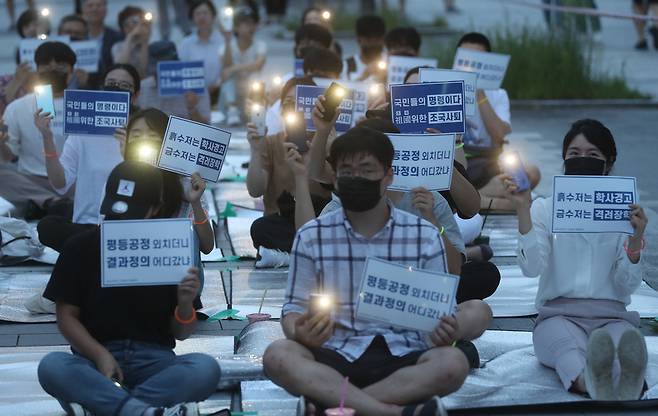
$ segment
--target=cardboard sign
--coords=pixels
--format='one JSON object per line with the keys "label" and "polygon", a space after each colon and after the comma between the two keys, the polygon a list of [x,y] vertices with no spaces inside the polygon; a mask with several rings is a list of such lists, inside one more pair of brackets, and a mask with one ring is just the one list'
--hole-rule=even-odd
{"label": "cardboard sign", "polygon": [[418,135],[388,134],[394,148],[393,170],[394,176],[393,184],[387,189],[402,191],[407,191],[419,186],[424,187],[431,191],[441,191],[450,189],[453,167],[455,139],[455,135],[434,135],[422,134]]}
{"label": "cardboard sign", "polygon": [[192,223],[190,219],[180,219],[159,219],[116,221],[105,221],[101,223],[101,252],[102,258],[101,287],[176,285],[186,276],[188,268],[193,266],[195,258]]}
{"label": "cardboard sign", "polygon": [[387,79],[388,85],[403,84],[406,73],[411,69],[417,67],[428,66],[434,68],[438,67],[438,60],[431,58],[423,58],[399,56],[388,56],[387,73]]}
{"label": "cardboard sign", "polygon": [[39,46],[45,42],[60,42],[64,43],[69,44],[70,40],[70,36],[52,36],[44,39],[34,38],[22,39],[19,44],[19,59],[20,63],[27,62],[32,70],[36,70],[36,64],[34,58],[35,53]]}
{"label": "cardboard sign", "polygon": [[[296,111],[303,112],[307,131],[316,131],[312,118],[312,111],[316,104],[318,96],[323,94],[326,88],[319,86],[296,85]],[[335,126],[337,132],[345,132],[352,126],[353,120],[353,97],[354,93],[350,90],[346,95],[338,109],[339,113]]]}
{"label": "cardboard sign", "polygon": [[294,72],[293,72],[295,77],[302,77],[305,75],[303,66],[304,62],[304,59],[298,59],[296,58],[294,62]]}
{"label": "cardboard sign", "polygon": [[399,327],[427,332],[433,331],[443,316],[454,313],[456,301],[455,297],[460,277],[452,275],[428,270],[422,270],[369,257],[366,261],[358,299],[356,315],[358,319],[374,321]]}
{"label": "cardboard sign", "polygon": [[475,51],[469,49],[459,48],[454,60],[452,69],[477,73],[478,75],[477,84],[477,88],[485,90],[496,89],[500,88],[509,64],[510,56],[495,53]]}
{"label": "cardboard sign", "polygon": [[203,179],[217,183],[229,145],[231,133],[212,126],[173,116],[170,116],[158,160],[157,167],[189,177],[197,171]]}
{"label": "cardboard sign", "polygon": [[100,50],[99,43],[95,40],[87,40],[85,41],[74,41],[69,43],[69,45],[76,54],[76,63],[75,68],[83,70],[89,73],[98,73],[98,65],[100,58]]}
{"label": "cardboard sign", "polygon": [[476,106],[476,90],[477,74],[469,72],[440,69],[420,68],[419,71],[419,78],[421,83],[452,81],[464,81],[464,95],[465,113],[467,117],[475,116]]}
{"label": "cardboard sign", "polygon": [[200,94],[204,94],[205,90],[205,74],[203,61],[160,61],[157,66],[158,90],[160,96],[178,96],[190,91]]}
{"label": "cardboard sign", "polygon": [[64,90],[64,134],[102,135],[113,135],[116,129],[126,125],[129,117],[130,99],[130,94],[126,92],[79,90]]}
{"label": "cardboard sign", "polygon": [[458,81],[445,82],[395,85],[391,86],[391,104],[392,120],[401,133],[412,134],[424,134],[427,128],[435,128],[443,134],[464,133],[465,129],[464,104],[464,81]]}
{"label": "cardboard sign", "polygon": [[[353,93],[353,105],[352,122],[351,126],[354,127],[357,122],[364,117],[368,109],[368,98],[370,85],[364,82],[349,81],[340,79],[339,83],[344,87],[350,89]],[[326,78],[313,78],[317,85],[326,89],[334,80]]]}
{"label": "cardboard sign", "polygon": [[629,219],[630,209],[628,205],[637,203],[637,196],[636,179],[632,177],[586,176],[555,176],[553,183],[553,200],[552,233],[618,233],[633,234],[633,229]]}

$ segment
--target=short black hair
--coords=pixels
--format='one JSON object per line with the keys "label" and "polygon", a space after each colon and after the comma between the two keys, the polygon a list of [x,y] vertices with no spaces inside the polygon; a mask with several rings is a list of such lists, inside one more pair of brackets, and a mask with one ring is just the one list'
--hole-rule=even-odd
{"label": "short black hair", "polygon": [[74,52],[67,44],[60,42],[47,41],[41,44],[36,50],[34,59],[37,66],[42,65],[47,65],[54,61],[57,63],[66,63],[71,65],[71,67],[75,66],[77,59]]}
{"label": "short black hair", "polygon": [[80,16],[75,14],[71,14],[71,15],[64,16],[60,21],[58,28],[58,33],[61,32],[61,29],[63,25],[70,22],[74,22],[82,24],[85,28],[85,31],[88,31],[88,25],[87,21]]}
{"label": "short black hair", "polygon": [[386,46],[388,50],[394,49],[397,47],[410,47],[416,51],[420,51],[421,41],[421,37],[418,31],[413,27],[397,27],[388,32],[385,39]]}
{"label": "short black hair", "polygon": [[250,21],[255,24],[259,24],[260,18],[259,13],[257,7],[253,4],[247,2],[246,4],[237,8],[234,12],[233,25],[236,26],[241,23],[245,22]]}
{"label": "short black hair", "polygon": [[310,77],[304,76],[306,77],[294,77],[288,80],[284,85],[281,90],[281,94],[280,98],[282,103],[284,100],[286,95],[289,93],[290,89],[294,88],[298,85],[306,85],[315,86],[317,85],[314,80]]}
{"label": "short black hair", "polygon": [[317,76],[318,73],[328,73],[336,74],[336,78],[340,77],[343,69],[343,63],[339,56],[331,50],[317,47],[309,47],[305,49],[304,56],[303,69],[305,74],[313,76]]}
{"label": "short black hair", "polygon": [[387,169],[391,168],[394,155],[394,149],[390,140],[386,134],[368,127],[356,126],[334,140],[330,148],[328,160],[334,171],[336,171],[338,162],[350,156],[363,155],[372,155]]}
{"label": "short black hair", "polygon": [[217,9],[211,0],[194,0],[190,2],[188,10],[188,14],[189,20],[192,20],[195,10],[202,5],[206,5],[210,10],[213,17],[217,17]]}
{"label": "short black hair", "polygon": [[400,133],[399,129],[396,127],[390,118],[376,117],[372,117],[361,120],[357,124],[357,126],[362,127],[367,127],[372,129],[386,134],[389,133]]}
{"label": "short black hair", "polygon": [[319,25],[315,24],[306,24],[297,29],[295,36],[295,44],[298,45],[302,40],[307,39],[318,42],[324,47],[328,49],[331,45],[333,41],[333,38],[330,32],[325,28]]}
{"label": "short black hair", "polygon": [[425,65],[423,66],[419,66],[412,68],[409,70],[407,72],[404,77],[403,83],[406,83],[407,81],[412,75],[419,74],[419,70],[422,68],[433,68],[430,66]]}
{"label": "short black hair", "polygon": [[119,69],[128,72],[132,79],[133,79],[133,83],[135,91],[136,92],[140,91],[141,87],[141,81],[140,76],[136,68],[129,64],[124,64],[118,63],[114,64],[107,69],[103,75],[102,82],[104,83],[107,76],[110,72]]}
{"label": "short black hair", "polygon": [[308,14],[312,12],[317,12],[322,13],[323,10],[316,6],[310,6],[312,7],[307,7],[303,12],[301,17],[301,21],[300,24],[303,25],[305,24],[305,21]]}
{"label": "short black hair", "polygon": [[118,25],[121,30],[123,30],[123,25],[126,20],[131,17],[135,15],[144,16],[145,12],[142,8],[131,6],[126,6],[119,12],[118,17]]}
{"label": "short black hair", "polygon": [[605,156],[609,166],[615,163],[617,156],[617,150],[613,135],[609,129],[603,125],[600,121],[592,119],[582,119],[573,123],[570,129],[566,134],[563,141],[562,158],[565,159],[567,150],[571,143],[579,134],[583,134],[587,141],[596,146]]}
{"label": "short black hair", "polygon": [[18,33],[21,38],[25,38],[25,35],[23,31],[23,28],[31,23],[38,21],[40,18],[40,16],[35,9],[29,9],[21,13],[17,21],[16,28]]}
{"label": "short black hair", "polygon": [[465,43],[471,43],[480,45],[484,47],[487,52],[491,52],[492,50],[491,44],[487,36],[481,33],[477,32],[471,32],[463,35],[458,42],[457,47],[459,47]]}
{"label": "short black hair", "polygon": [[380,16],[372,15],[365,15],[358,18],[355,25],[356,37],[373,38],[377,37],[378,38],[386,36],[386,25],[384,20]]}

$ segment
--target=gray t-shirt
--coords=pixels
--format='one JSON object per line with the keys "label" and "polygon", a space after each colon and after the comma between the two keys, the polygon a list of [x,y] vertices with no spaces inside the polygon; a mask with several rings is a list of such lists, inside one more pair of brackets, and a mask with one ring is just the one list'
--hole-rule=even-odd
{"label": "gray t-shirt", "polygon": [[[453,213],[448,203],[442,195],[438,192],[433,191],[434,203],[433,211],[435,216],[439,222],[444,228],[446,237],[460,253],[465,254],[465,245],[457,224],[454,218]],[[420,217],[420,213],[413,205],[412,196],[412,192],[405,192],[399,202],[394,205],[399,209]],[[325,206],[320,215],[322,215],[343,208],[340,199],[334,194],[332,194],[332,200]]]}

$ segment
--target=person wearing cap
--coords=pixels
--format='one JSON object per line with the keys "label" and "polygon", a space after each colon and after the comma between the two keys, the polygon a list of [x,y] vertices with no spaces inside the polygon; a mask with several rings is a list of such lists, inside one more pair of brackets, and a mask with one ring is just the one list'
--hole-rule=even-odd
{"label": "person wearing cap", "polygon": [[[197,402],[202,401],[215,392],[220,378],[220,369],[216,360],[206,354],[194,353],[177,356],[173,351],[176,341],[188,338],[196,329],[196,318],[192,303],[200,286],[197,268],[190,268],[177,286],[142,286],[107,288],[101,286],[101,254],[100,229],[96,228],[69,239],[60,255],[46,290],[46,296],[56,302],[58,328],[71,345],[72,353],[51,352],[42,359],[38,368],[38,379],[43,389],[58,400],[67,414],[126,415],[159,416],[174,415],[199,416]],[[106,221],[121,220],[146,220],[160,217],[163,184],[160,170],[146,163],[127,161],[118,165],[109,176],[101,209]]]}
{"label": "person wearing cap", "polygon": [[131,64],[136,67],[142,78],[147,77],[147,66],[149,62],[149,42],[151,34],[151,22],[145,19],[145,11],[139,7],[127,6],[118,14],[118,23],[126,39],[116,43],[112,47],[112,58],[115,63],[120,63]]}

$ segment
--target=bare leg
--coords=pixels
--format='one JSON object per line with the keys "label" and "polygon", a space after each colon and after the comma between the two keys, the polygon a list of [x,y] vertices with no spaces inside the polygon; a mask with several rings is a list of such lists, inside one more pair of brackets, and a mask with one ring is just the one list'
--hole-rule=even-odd
{"label": "bare leg", "polygon": [[493,318],[492,310],[486,302],[479,300],[470,300],[458,304],[459,310],[456,315],[459,328],[457,339],[462,340],[473,340],[481,336],[490,325]]}
{"label": "bare leg", "polygon": [[10,26],[14,27],[13,26],[15,23],[15,9],[14,0],[7,0],[7,9],[9,17],[10,22]]}
{"label": "bare leg", "polygon": [[[646,21],[642,20],[633,20],[635,28],[637,34],[638,42],[645,40],[645,35]],[[648,13],[648,9],[637,4],[633,2],[632,6],[634,14],[641,15],[645,15]]]}

